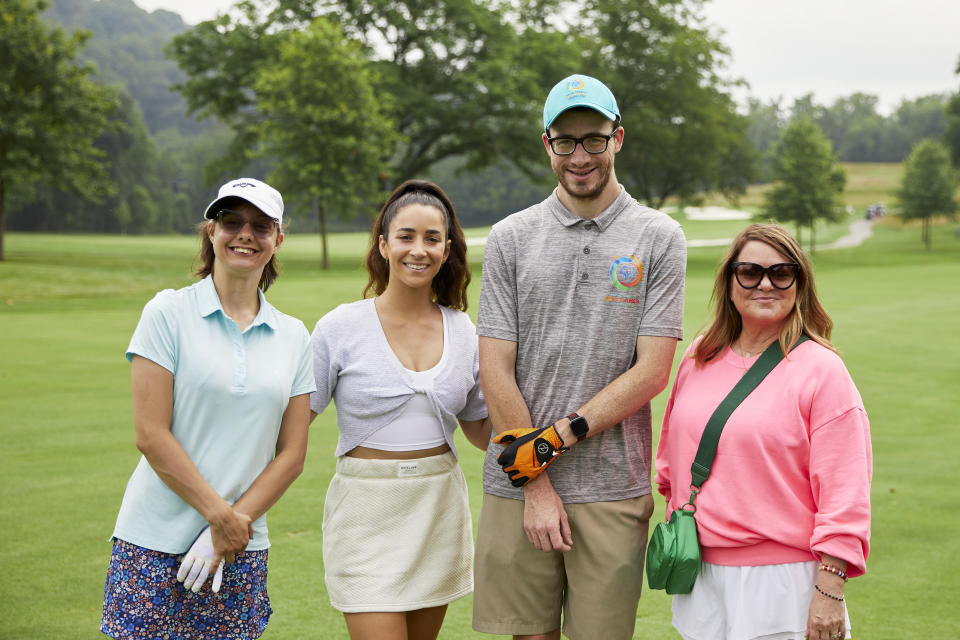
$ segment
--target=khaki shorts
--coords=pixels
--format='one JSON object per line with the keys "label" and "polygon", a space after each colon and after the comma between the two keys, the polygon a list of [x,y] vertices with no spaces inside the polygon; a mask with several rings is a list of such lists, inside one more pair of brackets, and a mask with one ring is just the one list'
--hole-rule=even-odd
{"label": "khaki shorts", "polygon": [[651,495],[618,501],[564,505],[573,537],[572,550],[566,553],[538,551],[529,541],[523,528],[524,502],[484,494],[476,546],[473,629],[484,633],[516,635],[541,634],[560,628],[562,615],[563,633],[572,640],[632,638],[643,579],[643,571],[649,519],[654,508]]}

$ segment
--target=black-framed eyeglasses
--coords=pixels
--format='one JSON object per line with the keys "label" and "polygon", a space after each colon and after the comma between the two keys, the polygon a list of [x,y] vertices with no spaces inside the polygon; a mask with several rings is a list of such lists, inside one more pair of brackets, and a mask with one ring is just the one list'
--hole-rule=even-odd
{"label": "black-framed eyeglasses", "polygon": [[752,289],[758,287],[762,281],[764,276],[767,276],[771,284],[778,289],[788,289],[793,285],[799,272],[799,263],[779,263],[764,267],[758,264],[750,262],[733,262],[731,268],[736,279],[740,286],[746,289]]}
{"label": "black-framed eyeglasses", "polygon": [[266,238],[272,235],[277,226],[277,222],[267,217],[260,217],[250,220],[243,215],[235,211],[227,209],[222,209],[216,214],[216,218],[227,233],[234,234],[239,233],[248,222],[249,222],[254,235],[259,238]]}
{"label": "black-framed eyeglasses", "polygon": [[606,135],[593,134],[585,137],[572,137],[566,136],[548,137],[547,139],[553,153],[557,155],[572,155],[579,143],[588,154],[599,154],[603,153],[607,150],[610,139],[614,137],[619,129],[617,126],[610,134]]}

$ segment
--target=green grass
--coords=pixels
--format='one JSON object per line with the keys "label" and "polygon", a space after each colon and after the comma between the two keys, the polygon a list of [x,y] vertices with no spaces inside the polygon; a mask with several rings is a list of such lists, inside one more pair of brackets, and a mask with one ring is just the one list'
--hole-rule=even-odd
{"label": "green grass", "polygon": [[[890,208],[896,206],[896,193],[903,175],[903,165],[899,163],[841,163],[846,173],[846,184],[841,200],[845,204],[855,208],[858,216],[863,216],[868,205],[883,202]],[[769,184],[757,184],[749,186],[745,195],[738,200],[738,206],[744,210],[757,211],[763,203],[763,195],[770,186]],[[718,193],[707,194],[704,200],[705,205],[727,206],[730,204]],[[960,184],[956,192],[960,196]]]}
{"label": "green grass", "polygon": [[[97,632],[110,535],[125,484],[139,457],[134,445],[127,364],[122,356],[143,304],[159,289],[186,285],[195,239],[7,234],[7,259],[0,269],[0,639],[95,639]],[[946,222],[934,227],[933,251],[923,251],[918,230],[887,218],[864,247],[816,254],[815,263],[820,292],[836,323],[835,340],[862,394],[871,420],[875,459],[872,550],[867,575],[848,584],[848,599],[856,639],[871,639],[925,638],[960,638],[960,619],[953,604],[960,587],[960,493],[955,455],[960,449],[960,434],[955,416],[960,378],[960,343],[955,336],[960,309],[960,244]],[[265,639],[346,638],[342,616],[328,605],[322,576],[320,524],[324,492],[333,472],[336,425],[332,409],[314,422],[305,472],[269,514],[271,537],[270,590],[275,612]],[[337,304],[358,298],[366,279],[361,266],[366,234],[344,234],[331,237],[331,270],[319,272],[319,239],[290,235],[282,248],[283,274],[269,294],[272,303],[309,325]],[[690,339],[704,319],[715,266],[723,248],[689,250],[685,331]],[[677,638],[670,626],[669,596],[646,590],[638,612],[637,639]],[[469,483],[474,517],[479,509],[481,453],[460,439],[462,462]],[[470,639],[470,597],[452,604],[441,637]],[[691,238],[729,237],[739,226],[701,222],[684,226]],[[471,313],[475,319],[482,251],[472,247]],[[667,394],[654,399],[655,435]]]}

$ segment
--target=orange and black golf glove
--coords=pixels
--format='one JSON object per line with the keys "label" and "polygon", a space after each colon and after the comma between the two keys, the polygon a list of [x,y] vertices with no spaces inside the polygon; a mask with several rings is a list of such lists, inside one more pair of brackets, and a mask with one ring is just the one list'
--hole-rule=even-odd
{"label": "orange and black golf glove", "polygon": [[494,438],[494,443],[506,445],[504,450],[498,457],[498,462],[515,487],[520,487],[538,476],[559,455],[569,450],[564,444],[554,425],[543,428],[521,428],[505,431]]}

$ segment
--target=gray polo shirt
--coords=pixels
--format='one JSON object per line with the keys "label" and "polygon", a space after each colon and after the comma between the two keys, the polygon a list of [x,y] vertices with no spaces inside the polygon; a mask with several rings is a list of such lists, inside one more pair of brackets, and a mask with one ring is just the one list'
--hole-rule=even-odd
{"label": "gray polo shirt", "polygon": [[[638,336],[682,337],[682,322],[686,245],[680,224],[665,214],[637,203],[622,187],[619,197],[594,220],[585,220],[570,212],[554,193],[543,202],[505,218],[492,228],[485,250],[477,329],[479,335],[517,342],[516,379],[535,426],[545,426],[577,409],[633,365]],[[552,484],[564,502],[573,503],[620,500],[650,494],[651,417],[649,403],[618,425],[582,442],[554,462],[548,470]],[[485,457],[483,479],[484,491],[502,497],[522,499],[522,489],[514,488],[495,460],[503,448],[491,442]]]}

